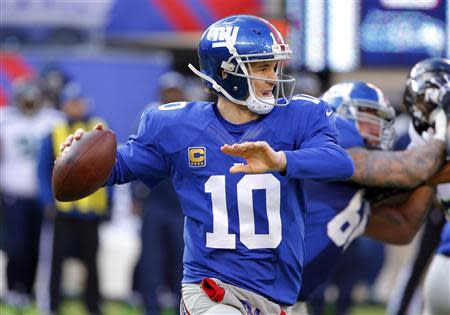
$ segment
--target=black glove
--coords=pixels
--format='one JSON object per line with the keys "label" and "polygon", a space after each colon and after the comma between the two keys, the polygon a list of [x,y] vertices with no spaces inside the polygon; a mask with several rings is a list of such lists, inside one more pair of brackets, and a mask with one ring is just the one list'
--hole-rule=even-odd
{"label": "black glove", "polygon": [[443,75],[441,76],[437,76],[429,79],[428,82],[429,88],[426,89],[425,94],[425,101],[434,104],[443,108],[448,116],[450,115],[450,75]]}

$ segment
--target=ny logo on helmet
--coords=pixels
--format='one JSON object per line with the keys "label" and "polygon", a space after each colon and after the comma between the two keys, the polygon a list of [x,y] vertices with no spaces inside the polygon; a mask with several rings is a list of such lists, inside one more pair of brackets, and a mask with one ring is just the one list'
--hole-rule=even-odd
{"label": "ny logo on helmet", "polygon": [[234,27],[228,26],[224,27],[221,26],[217,27],[212,27],[208,32],[207,37],[210,41],[214,42],[212,45],[213,48],[222,47],[227,47],[227,41],[233,46],[235,45],[239,29],[239,27]]}

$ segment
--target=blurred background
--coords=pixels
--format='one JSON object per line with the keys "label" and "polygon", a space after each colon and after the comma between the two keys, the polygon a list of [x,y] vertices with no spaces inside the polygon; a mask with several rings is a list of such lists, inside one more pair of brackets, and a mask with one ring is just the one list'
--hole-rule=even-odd
{"label": "blurred background", "polygon": [[[450,58],[450,0],[303,0],[95,0],[1,0],[0,5],[0,106],[4,110],[18,103],[17,82],[36,81],[41,93],[36,106],[62,111],[68,96],[62,93],[67,84],[77,82],[92,115],[100,117],[117,135],[118,141],[123,143],[136,130],[141,113],[148,104],[171,101],[166,95],[179,88],[184,100],[208,100],[199,79],[194,78],[187,67],[188,62],[198,66],[196,47],[203,30],[214,21],[231,14],[254,14],[268,19],[281,31],[292,47],[295,56],[288,69],[298,78],[296,92],[318,96],[334,83],[349,80],[361,80],[375,83],[385,92],[399,115],[397,126],[399,137],[406,133],[407,119],[403,114],[402,95],[407,74],[412,65],[425,58],[435,56]],[[136,272],[143,241],[144,201],[142,187],[115,187],[109,214],[98,226],[99,242],[97,259],[99,290],[104,299],[103,314],[142,314],[146,308],[136,286]],[[361,276],[352,280],[350,314],[385,314],[388,307],[395,307],[397,287],[402,285],[398,278],[412,267],[420,238],[420,233],[411,245],[402,247],[387,246],[362,238],[355,246],[353,254],[361,258]],[[49,250],[53,220],[46,212],[37,222],[42,226],[36,275],[33,290],[26,300],[15,300],[8,295],[6,242],[8,227],[4,214],[0,217],[1,249],[0,272],[1,314],[45,314],[52,255],[46,254]],[[62,314],[85,314],[81,296],[86,284],[84,266],[73,256],[64,260],[61,280]],[[157,287],[158,313],[176,314],[176,305],[169,289]],[[328,314],[334,314],[334,305],[339,299],[339,279],[324,292]],[[411,314],[417,314],[413,304],[421,305],[420,294],[411,293]],[[9,123],[6,111],[2,111],[0,132],[4,135]],[[0,186],[3,194],[9,189],[4,181]],[[34,125],[29,124],[25,132],[34,133]],[[16,181],[30,182],[31,178],[23,177]],[[163,200],[167,193],[163,190],[159,194]],[[0,153],[1,164],[4,150],[2,146]],[[168,250],[162,242],[161,251]]]}

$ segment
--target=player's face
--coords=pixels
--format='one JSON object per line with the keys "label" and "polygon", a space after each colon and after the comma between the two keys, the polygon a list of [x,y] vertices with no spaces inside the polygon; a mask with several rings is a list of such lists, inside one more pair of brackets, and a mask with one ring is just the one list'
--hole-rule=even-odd
{"label": "player's face", "polygon": [[263,98],[268,98],[273,97],[273,90],[276,85],[274,81],[267,81],[263,79],[273,80],[277,79],[277,71],[278,61],[263,61],[261,62],[257,62],[250,64],[250,75],[254,77],[263,78],[261,79],[253,79],[252,82],[256,96]]}
{"label": "player's face", "polygon": [[32,115],[40,108],[39,101],[37,100],[26,99],[19,102],[19,107],[24,114],[28,115]]}
{"label": "player's face", "polygon": [[[380,141],[375,139],[380,139],[381,133],[381,128],[380,124],[375,122],[376,121],[370,121],[360,120],[359,119],[358,124],[359,129],[362,134],[367,134],[375,137],[373,138],[365,138],[365,140],[368,144],[372,146],[376,146],[379,145]],[[376,110],[367,108],[361,108],[360,107],[359,112],[363,114],[376,116]]]}
{"label": "player's face", "polygon": [[161,91],[161,99],[162,103],[167,103],[183,101],[185,98],[183,91],[181,88],[177,88],[173,87],[174,88],[168,88]]}
{"label": "player's face", "polygon": [[70,119],[77,120],[83,119],[87,112],[87,105],[84,100],[71,100],[62,105],[63,110]]}

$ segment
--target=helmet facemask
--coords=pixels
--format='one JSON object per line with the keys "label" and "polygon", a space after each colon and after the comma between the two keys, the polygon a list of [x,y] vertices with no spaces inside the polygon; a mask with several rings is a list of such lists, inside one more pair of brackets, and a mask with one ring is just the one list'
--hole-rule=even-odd
{"label": "helmet facemask", "polygon": [[[290,58],[290,53],[286,53],[274,58],[274,53],[233,56],[226,62],[222,62],[222,68],[225,73],[236,77],[245,78],[247,82],[248,94],[246,100],[239,100],[225,94],[228,99],[235,103],[246,106],[253,112],[260,114],[266,114],[270,112],[274,106],[285,106],[289,104],[293,94],[296,79],[283,73],[284,64],[286,59]],[[275,79],[264,76],[258,76],[252,69],[257,66],[257,63],[271,62],[276,61]],[[270,92],[266,91],[263,96],[258,96],[257,82],[265,82],[273,85]],[[239,86],[235,85],[231,88],[238,90]]]}
{"label": "helmet facemask", "polygon": [[373,149],[380,149],[386,151],[392,149],[395,137],[394,121],[395,117],[395,111],[391,108],[380,108],[377,104],[366,101],[354,100],[343,104],[338,109],[338,114],[346,118],[354,121],[358,130],[365,141],[368,148]]}

